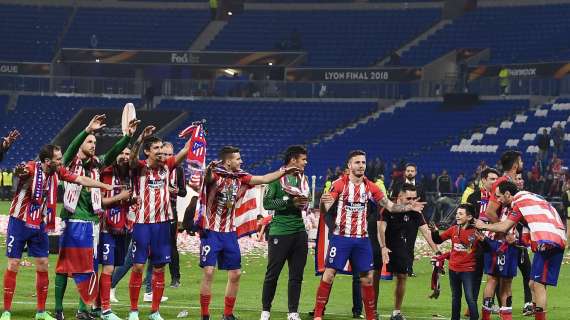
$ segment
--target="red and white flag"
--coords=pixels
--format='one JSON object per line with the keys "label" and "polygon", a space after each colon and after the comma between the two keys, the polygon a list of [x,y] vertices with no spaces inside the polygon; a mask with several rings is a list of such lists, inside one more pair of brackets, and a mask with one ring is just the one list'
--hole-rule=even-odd
{"label": "red and white flag", "polygon": [[190,186],[197,190],[199,190],[203,181],[206,164],[205,165],[206,159],[207,149],[206,134],[202,122],[194,122],[194,123],[180,132],[178,137],[183,138],[190,137],[190,150],[187,156],[187,170],[185,171],[187,180]]}
{"label": "red and white flag", "polygon": [[[315,271],[316,275],[321,275],[324,273],[326,266],[326,259],[328,255],[329,243],[329,238],[330,230],[326,223],[326,219],[325,217],[326,213],[321,211],[317,230],[317,234],[315,250]],[[336,271],[342,274],[351,274],[353,273],[349,262],[347,262],[342,271]]]}

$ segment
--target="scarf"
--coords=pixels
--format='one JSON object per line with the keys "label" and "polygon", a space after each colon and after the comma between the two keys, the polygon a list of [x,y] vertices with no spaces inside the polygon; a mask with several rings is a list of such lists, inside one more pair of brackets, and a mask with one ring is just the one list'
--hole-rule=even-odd
{"label": "scarf", "polygon": [[[253,186],[241,185],[238,190],[234,206],[231,213],[235,215],[236,231],[239,238],[255,231],[257,226],[256,222],[257,212],[257,202],[253,207],[251,201],[253,197]],[[207,209],[208,191],[205,183],[202,183],[202,185],[196,209],[194,223],[198,228],[205,229],[207,220],[209,219],[209,213]],[[248,173],[241,169],[236,172],[232,172],[228,171],[221,165],[221,161],[217,161],[213,167],[212,172],[224,178],[238,179],[244,176],[248,175]],[[243,209],[242,204],[247,204]]]}
{"label": "scarf", "polygon": [[[71,183],[64,183],[64,187],[65,191],[64,196],[64,205],[65,209],[74,214],[78,203],[83,186]],[[92,188],[90,194],[94,214],[100,215],[104,213],[101,203],[101,190],[98,188]],[[79,176],[85,176],[86,174],[82,160],[76,156],[69,166],[69,170],[73,173]],[[95,180],[99,181],[100,179],[99,171],[96,164],[93,162],[99,163],[98,157],[93,157],[91,160],[91,166],[89,174],[89,177]]]}
{"label": "scarf", "polygon": [[[288,179],[286,174],[280,178],[280,184],[283,190],[288,194],[292,196],[300,196],[309,197],[310,193],[309,183],[307,178],[304,173],[301,173],[294,175],[299,181],[299,187],[294,186],[290,184]],[[305,213],[309,205],[308,201],[304,208],[300,209]],[[284,171],[284,167],[280,169]]]}
{"label": "scarf", "polygon": [[[105,219],[101,221],[106,225],[104,229],[114,234],[122,234],[125,230],[126,218],[129,211],[129,204],[117,204],[113,207],[109,208],[105,210]],[[106,191],[106,197],[112,197],[117,195],[122,192],[122,188],[125,184],[130,188],[130,181],[125,181],[125,183],[122,183],[118,170],[115,165],[114,167],[113,165],[111,183],[113,190],[111,191]]]}
{"label": "scarf", "polygon": [[447,252],[447,253],[439,255],[433,256],[431,259],[431,263],[433,268],[432,272],[431,281],[431,288],[433,291],[429,298],[432,299],[438,299],[440,292],[440,276],[445,274],[445,260],[449,259],[451,253]]}
{"label": "scarf", "polygon": [[199,191],[204,177],[207,148],[206,135],[202,122],[196,122],[191,125],[180,132],[178,137],[183,138],[190,136],[190,150],[187,155],[186,178],[190,186]]}
{"label": "scarf", "polygon": [[34,162],[34,174],[32,184],[32,189],[31,202],[29,207],[29,211],[26,217],[26,226],[36,229],[39,229],[45,217],[46,223],[46,228],[49,232],[55,230],[55,222],[57,199],[57,194],[58,178],[57,173],[45,177],[40,162]]}

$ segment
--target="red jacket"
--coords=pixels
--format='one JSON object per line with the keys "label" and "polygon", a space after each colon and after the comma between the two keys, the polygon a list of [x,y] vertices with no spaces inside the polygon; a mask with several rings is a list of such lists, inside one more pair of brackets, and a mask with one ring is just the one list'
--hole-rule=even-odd
{"label": "red jacket", "polygon": [[449,265],[449,269],[455,272],[470,272],[475,271],[476,263],[476,251],[482,247],[475,235],[476,229],[472,227],[469,227],[465,229],[458,225],[456,225],[451,227],[439,235],[435,232],[434,242],[440,243],[451,238],[452,246]]}

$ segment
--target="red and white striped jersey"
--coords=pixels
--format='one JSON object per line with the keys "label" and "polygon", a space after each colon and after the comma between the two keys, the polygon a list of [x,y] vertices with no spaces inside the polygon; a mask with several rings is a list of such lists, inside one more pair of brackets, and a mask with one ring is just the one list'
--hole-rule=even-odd
{"label": "red and white striped jersey", "polygon": [[134,185],[134,190],[139,199],[140,204],[136,207],[135,216],[133,222],[145,224],[166,222],[173,218],[172,209],[170,203],[170,195],[169,188],[170,175],[176,164],[174,157],[169,157],[164,164],[155,168],[151,168],[148,164],[146,160],[140,160],[133,179]]}
{"label": "red and white striped jersey", "polygon": [[356,238],[367,237],[367,212],[368,200],[372,200],[378,203],[384,198],[384,195],[377,185],[365,178],[363,183],[355,184],[350,181],[347,176],[343,176],[332,183],[330,191],[331,196],[338,201],[338,205],[336,217],[334,234],[347,237],[354,237]]}
{"label": "red and white striped jersey", "polygon": [[[28,178],[20,178],[11,204],[10,211],[10,216],[21,220],[26,221],[26,216],[30,210],[30,206],[32,199],[32,192],[33,178],[35,174],[35,170],[36,162],[31,161],[26,164],[26,167],[29,172]],[[65,168],[61,166],[56,172],[60,180],[70,182],[74,182],[77,178],[77,176]],[[49,180],[44,171],[42,174],[42,180],[44,184],[43,190],[44,204],[48,202],[46,198],[50,194],[47,189],[50,186],[47,186]]]}
{"label": "red and white striped jersey", "polygon": [[541,197],[533,193],[525,191],[520,191],[515,195],[511,204],[512,210],[509,215],[509,219],[515,222],[519,222],[522,218],[526,222],[530,230],[531,245],[539,244],[549,244],[558,246],[565,249],[567,238],[564,226],[560,217],[555,208],[548,202]]}
{"label": "red and white striped jersey", "polygon": [[[127,202],[120,204],[116,204],[111,207],[105,209],[103,218],[101,220],[101,232],[124,232],[126,229],[126,225],[127,215],[129,211],[129,203]],[[113,191],[104,191],[104,198],[110,198],[119,194],[124,186],[131,188],[130,183],[130,177],[121,177],[118,169],[115,165],[111,165],[102,169],[100,173],[100,178],[102,182],[113,186]]]}
{"label": "red and white striped jersey", "polygon": [[205,228],[217,232],[232,232],[237,230],[234,222],[235,216],[235,205],[240,187],[244,184],[249,184],[252,176],[248,174],[238,177],[224,177],[214,172],[212,174],[212,181],[207,187],[207,197],[206,210],[208,210],[205,223]]}
{"label": "red and white striped jersey", "polygon": [[490,197],[490,193],[484,188],[481,188],[480,191],[481,197],[480,202],[480,206],[479,219],[483,220],[484,221],[489,221],[485,213],[488,206],[489,201]]}

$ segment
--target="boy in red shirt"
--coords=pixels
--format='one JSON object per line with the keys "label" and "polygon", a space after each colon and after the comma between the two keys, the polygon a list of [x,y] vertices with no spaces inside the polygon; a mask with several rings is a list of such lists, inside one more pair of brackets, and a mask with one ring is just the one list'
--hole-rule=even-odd
{"label": "boy in red shirt", "polygon": [[479,315],[477,305],[477,297],[474,296],[474,284],[476,264],[476,251],[481,249],[481,241],[485,238],[474,228],[473,221],[475,213],[475,208],[470,204],[462,204],[457,208],[456,217],[457,224],[452,226],[441,234],[436,230],[432,230],[432,239],[436,244],[440,244],[446,240],[451,239],[452,245],[449,266],[449,275],[452,294],[452,320],[459,320],[461,308],[462,286],[465,293],[465,297],[469,310],[470,320],[475,320],[479,319]]}

